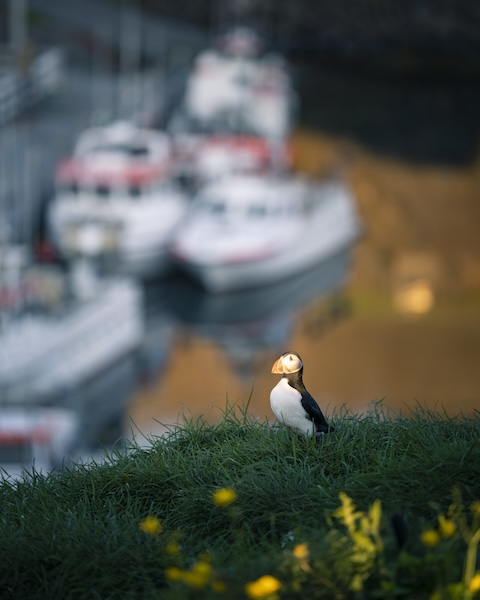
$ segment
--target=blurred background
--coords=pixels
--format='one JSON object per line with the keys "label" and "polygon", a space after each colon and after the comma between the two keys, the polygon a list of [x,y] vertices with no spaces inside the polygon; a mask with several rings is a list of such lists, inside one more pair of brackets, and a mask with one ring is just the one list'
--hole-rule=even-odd
{"label": "blurred background", "polygon": [[[318,0],[211,0],[207,2],[155,0],[0,0],[0,446],[0,465],[54,465],[65,457],[82,458],[129,437],[160,433],[183,414],[213,422],[221,418],[226,401],[245,403],[260,420],[273,420],[268,396],[278,377],[270,373],[273,362],[285,350],[298,351],[304,360],[304,383],[327,414],[364,411],[376,400],[400,412],[419,404],[451,415],[480,409],[480,8],[475,0],[344,0],[334,3]],[[322,186],[335,179],[351,193],[359,230],[334,251],[273,281],[218,292],[198,280],[170,254],[168,267],[149,275],[126,268],[116,250],[135,217],[133,208],[113,208],[113,182],[119,179],[133,197],[160,172],[182,197],[184,219],[205,185],[238,169],[243,155],[232,153],[233,167],[224,165],[232,144],[262,144],[262,163],[245,168],[263,176],[306,177]],[[78,144],[83,133],[120,121],[161,134],[166,150],[160,166],[115,166],[112,159],[97,158],[92,172]],[[53,207],[81,186],[94,187],[96,196],[112,198],[95,214],[76,214],[71,222]],[[85,243],[86,250],[63,244],[63,224]],[[219,138],[221,162],[215,152],[205,172],[200,161]],[[242,104],[225,83],[227,69],[241,88]],[[309,245],[317,230],[306,229],[296,246]],[[220,97],[235,104],[235,119]],[[151,212],[150,224],[166,219]]]}

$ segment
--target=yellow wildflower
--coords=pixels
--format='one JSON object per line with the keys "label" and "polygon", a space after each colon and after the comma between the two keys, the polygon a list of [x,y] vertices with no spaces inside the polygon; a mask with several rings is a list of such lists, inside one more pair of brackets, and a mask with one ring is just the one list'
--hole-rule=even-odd
{"label": "yellow wildflower", "polygon": [[224,507],[232,503],[236,500],[237,496],[236,492],[231,488],[226,487],[217,490],[213,493],[212,498],[213,502],[218,506]]}
{"label": "yellow wildflower", "polygon": [[271,596],[280,589],[281,585],[280,581],[271,575],[265,575],[254,581],[247,583],[244,588],[247,595],[250,599],[254,600],[267,598]]}
{"label": "yellow wildflower", "polygon": [[480,514],[480,501],[474,501],[471,506],[471,510],[473,514]]}
{"label": "yellow wildflower", "polygon": [[200,561],[195,563],[190,571],[184,572],[182,578],[185,583],[191,587],[197,589],[202,589],[209,583],[212,573],[212,567],[208,562]]}
{"label": "yellow wildflower", "polygon": [[438,519],[439,521],[439,528],[441,533],[443,537],[448,538],[452,537],[455,533],[457,529],[456,524],[451,520],[446,518],[441,514]]}
{"label": "yellow wildflower", "polygon": [[434,547],[438,545],[440,541],[440,537],[437,531],[432,529],[424,531],[421,535],[421,540],[425,546],[432,547]]}
{"label": "yellow wildflower", "polygon": [[206,578],[209,578],[212,573],[212,567],[210,563],[205,560],[202,560],[197,562],[193,565],[192,570],[193,571],[201,575]]}
{"label": "yellow wildflower", "polygon": [[469,590],[473,593],[480,591],[480,572],[477,572],[473,577],[470,582],[469,586]]}
{"label": "yellow wildflower", "polygon": [[165,549],[167,555],[172,556],[178,555],[181,551],[181,547],[176,543],[175,542],[172,542],[168,543]]}
{"label": "yellow wildflower", "polygon": [[303,560],[309,557],[309,552],[308,545],[305,543],[301,544],[297,544],[293,549],[293,555],[299,560]]}
{"label": "yellow wildflower", "polygon": [[430,597],[430,600],[442,600],[442,596],[440,592],[436,591],[432,593]]}
{"label": "yellow wildflower", "polygon": [[193,571],[186,571],[183,574],[182,580],[190,587],[196,589],[203,589],[207,583],[202,575],[197,573]]}
{"label": "yellow wildflower", "polygon": [[149,535],[157,535],[161,532],[163,528],[161,522],[157,517],[152,516],[148,516],[139,523],[139,528],[145,533]]}
{"label": "yellow wildflower", "polygon": [[183,577],[183,572],[180,568],[176,567],[170,567],[165,570],[165,572],[166,578],[170,581],[180,581]]}
{"label": "yellow wildflower", "polygon": [[218,593],[222,593],[226,591],[227,588],[225,583],[223,581],[219,580],[214,580],[211,584],[211,586],[212,590]]}
{"label": "yellow wildflower", "polygon": [[201,563],[202,562],[211,563],[212,561],[212,556],[207,552],[203,552],[198,555],[198,558]]}

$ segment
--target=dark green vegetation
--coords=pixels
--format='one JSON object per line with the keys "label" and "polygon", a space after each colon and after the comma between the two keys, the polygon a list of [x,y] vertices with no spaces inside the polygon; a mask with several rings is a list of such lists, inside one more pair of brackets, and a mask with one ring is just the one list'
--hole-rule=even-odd
{"label": "dark green vegetation", "polygon": [[[162,438],[151,439],[152,447],[145,450],[134,444],[127,453],[113,453],[103,465],[80,466],[46,478],[33,472],[24,482],[0,484],[0,597],[20,599],[149,598],[224,597],[392,598],[430,598],[434,590],[443,590],[438,598],[473,598],[476,583],[469,587],[475,569],[477,541],[471,539],[480,524],[480,418],[448,417],[418,409],[407,417],[385,415],[380,404],[370,412],[356,417],[347,413],[330,418],[337,431],[320,442],[298,438],[285,430],[254,421],[247,412],[229,406],[221,423],[186,422]],[[282,587],[269,596],[261,585],[245,591],[244,584],[266,574],[278,580]],[[400,552],[390,520],[396,512],[407,522],[407,541]],[[226,506],[216,505],[211,496],[219,487],[234,491],[237,499]],[[439,513],[449,526],[426,543],[419,538],[422,531],[437,529]],[[158,519],[162,531],[144,531],[138,526],[148,516]],[[348,495],[359,510],[349,505]]]}

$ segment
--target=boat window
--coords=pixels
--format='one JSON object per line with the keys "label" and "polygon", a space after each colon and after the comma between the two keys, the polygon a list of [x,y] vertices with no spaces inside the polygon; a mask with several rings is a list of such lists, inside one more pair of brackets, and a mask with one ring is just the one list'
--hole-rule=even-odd
{"label": "boat window", "polygon": [[149,154],[149,150],[147,146],[143,145],[116,144],[104,145],[98,145],[92,150],[97,153],[113,153],[132,156],[133,157],[141,157],[145,156]]}
{"label": "boat window", "polygon": [[285,208],[283,204],[279,203],[277,204],[273,204],[268,207],[268,214],[271,216],[280,216],[284,214],[285,212]]}
{"label": "boat window", "polygon": [[225,214],[226,210],[226,207],[224,203],[220,202],[214,202],[210,203],[210,210],[212,214],[219,215]]}
{"label": "boat window", "polygon": [[196,205],[199,211],[215,215],[220,215],[225,214],[226,210],[226,204],[220,200],[216,200],[213,198],[203,198],[199,199]]}
{"label": "boat window", "polygon": [[59,190],[64,193],[68,194],[77,195],[79,190],[79,187],[77,183],[73,182],[74,183],[64,183],[59,186]]}
{"label": "boat window", "polygon": [[96,191],[96,195],[100,197],[106,197],[110,196],[110,187],[104,184],[99,184],[98,186],[97,184],[95,191]]}
{"label": "boat window", "polygon": [[8,443],[2,442],[0,446],[0,464],[17,463],[27,463],[33,460],[31,445],[20,442],[12,442]]}
{"label": "boat window", "polygon": [[134,157],[143,156],[147,156],[149,153],[148,147],[144,146],[135,146],[128,149],[129,154]]}
{"label": "boat window", "polygon": [[142,194],[142,190],[140,186],[136,186],[132,185],[133,186],[129,186],[128,191],[129,196],[133,198],[137,198],[141,196]]}
{"label": "boat window", "polygon": [[151,191],[154,192],[167,192],[172,190],[172,183],[169,181],[164,180],[160,180],[155,183],[151,186]]}
{"label": "boat window", "polygon": [[266,206],[262,204],[263,205],[251,205],[248,210],[248,212],[249,216],[257,218],[258,217],[265,217],[266,213],[267,213]]}

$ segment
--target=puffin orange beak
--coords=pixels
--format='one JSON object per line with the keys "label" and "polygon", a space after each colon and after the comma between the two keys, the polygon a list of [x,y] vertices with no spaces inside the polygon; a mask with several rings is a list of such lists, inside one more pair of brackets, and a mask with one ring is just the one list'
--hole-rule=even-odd
{"label": "puffin orange beak", "polygon": [[272,368],[271,372],[277,374],[283,374],[284,372],[283,367],[281,364],[281,356],[280,358],[276,360],[272,367]]}

